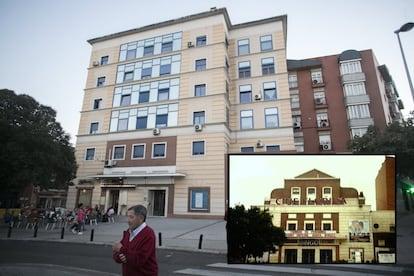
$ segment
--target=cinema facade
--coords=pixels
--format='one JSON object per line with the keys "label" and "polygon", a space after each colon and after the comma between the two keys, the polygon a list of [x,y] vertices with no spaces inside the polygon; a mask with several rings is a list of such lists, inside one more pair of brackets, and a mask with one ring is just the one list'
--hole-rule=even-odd
{"label": "cinema facade", "polygon": [[257,206],[268,210],[273,217],[273,224],[284,229],[287,240],[283,246],[274,254],[270,254],[269,263],[325,263],[344,262],[348,263],[383,262],[395,262],[395,210],[372,211],[370,205],[366,205],[363,192],[359,192],[354,188],[341,187],[339,178],[333,177],[321,171],[314,169],[298,176],[293,179],[285,179],[284,188],[273,189],[269,200],[265,200],[264,206]]}

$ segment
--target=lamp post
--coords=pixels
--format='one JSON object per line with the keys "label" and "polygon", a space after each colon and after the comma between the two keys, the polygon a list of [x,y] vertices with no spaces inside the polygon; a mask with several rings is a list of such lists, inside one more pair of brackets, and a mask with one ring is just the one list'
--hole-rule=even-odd
{"label": "lamp post", "polygon": [[402,45],[399,34],[401,32],[405,32],[409,31],[414,27],[414,23],[412,22],[408,22],[400,27],[400,29],[399,29],[394,32],[397,36],[401,52],[405,68],[406,73],[410,88],[413,100],[414,102],[414,90],[410,75],[406,60]]}

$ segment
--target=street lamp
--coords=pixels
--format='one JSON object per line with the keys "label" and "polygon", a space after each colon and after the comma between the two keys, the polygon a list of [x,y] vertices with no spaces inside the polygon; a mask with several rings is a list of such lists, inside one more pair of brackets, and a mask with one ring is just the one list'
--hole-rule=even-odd
{"label": "street lamp", "polygon": [[414,23],[413,22],[409,22],[399,27],[401,28],[397,30],[393,33],[396,33],[398,40],[402,56],[405,68],[406,73],[410,88],[413,100],[414,102],[414,90],[410,75],[407,64],[405,56],[401,42],[399,34],[401,32],[405,32],[409,31],[414,27]]}

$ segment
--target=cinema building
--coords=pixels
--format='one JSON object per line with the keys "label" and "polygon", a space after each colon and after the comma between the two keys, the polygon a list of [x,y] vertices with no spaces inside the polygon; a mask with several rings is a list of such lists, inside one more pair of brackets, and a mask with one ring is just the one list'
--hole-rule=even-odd
{"label": "cinema building", "polygon": [[[273,263],[329,263],[338,262],[361,263],[375,261],[372,229],[373,217],[378,220],[380,216],[372,216],[371,205],[366,205],[363,193],[353,188],[341,187],[339,178],[336,178],[314,168],[292,179],[285,179],[284,187],[275,189],[271,193],[270,199],[265,201],[263,208],[268,209],[273,218],[273,224],[284,229],[287,240],[277,253],[270,255],[269,261]],[[382,230],[389,232],[389,226],[394,224],[392,212],[388,212],[386,219],[381,219]]]}

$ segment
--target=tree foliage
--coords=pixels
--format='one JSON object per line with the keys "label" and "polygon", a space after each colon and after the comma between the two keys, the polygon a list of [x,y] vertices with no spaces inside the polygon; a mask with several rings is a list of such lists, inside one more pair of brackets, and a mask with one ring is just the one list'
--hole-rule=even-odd
{"label": "tree foliage", "polygon": [[60,124],[55,120],[56,112],[50,107],[42,105],[28,95],[16,95],[14,91],[6,90],[0,90],[0,181],[1,190],[8,189],[18,190],[32,184],[45,188],[62,188],[71,180],[75,177],[77,168],[75,159],[74,150],[70,143],[70,139],[69,135],[65,134]]}
{"label": "tree foliage", "polygon": [[275,227],[272,222],[272,217],[267,210],[261,210],[257,207],[253,207],[247,210],[243,205],[238,205],[233,208],[230,207],[228,211],[227,236],[228,246],[228,256],[229,262],[238,263],[245,262],[246,256],[261,257],[265,251],[275,252],[275,246],[282,246],[286,239],[283,228]]}
{"label": "tree foliage", "polygon": [[348,142],[348,148],[355,153],[388,154],[394,154],[397,156],[396,169],[397,175],[402,178],[405,177],[409,177],[414,179],[414,171],[412,167],[414,163],[414,126],[411,124],[402,125],[398,123],[394,123],[387,126],[385,130],[382,133],[376,126],[370,126],[367,131],[366,134],[361,137],[356,137]]}

